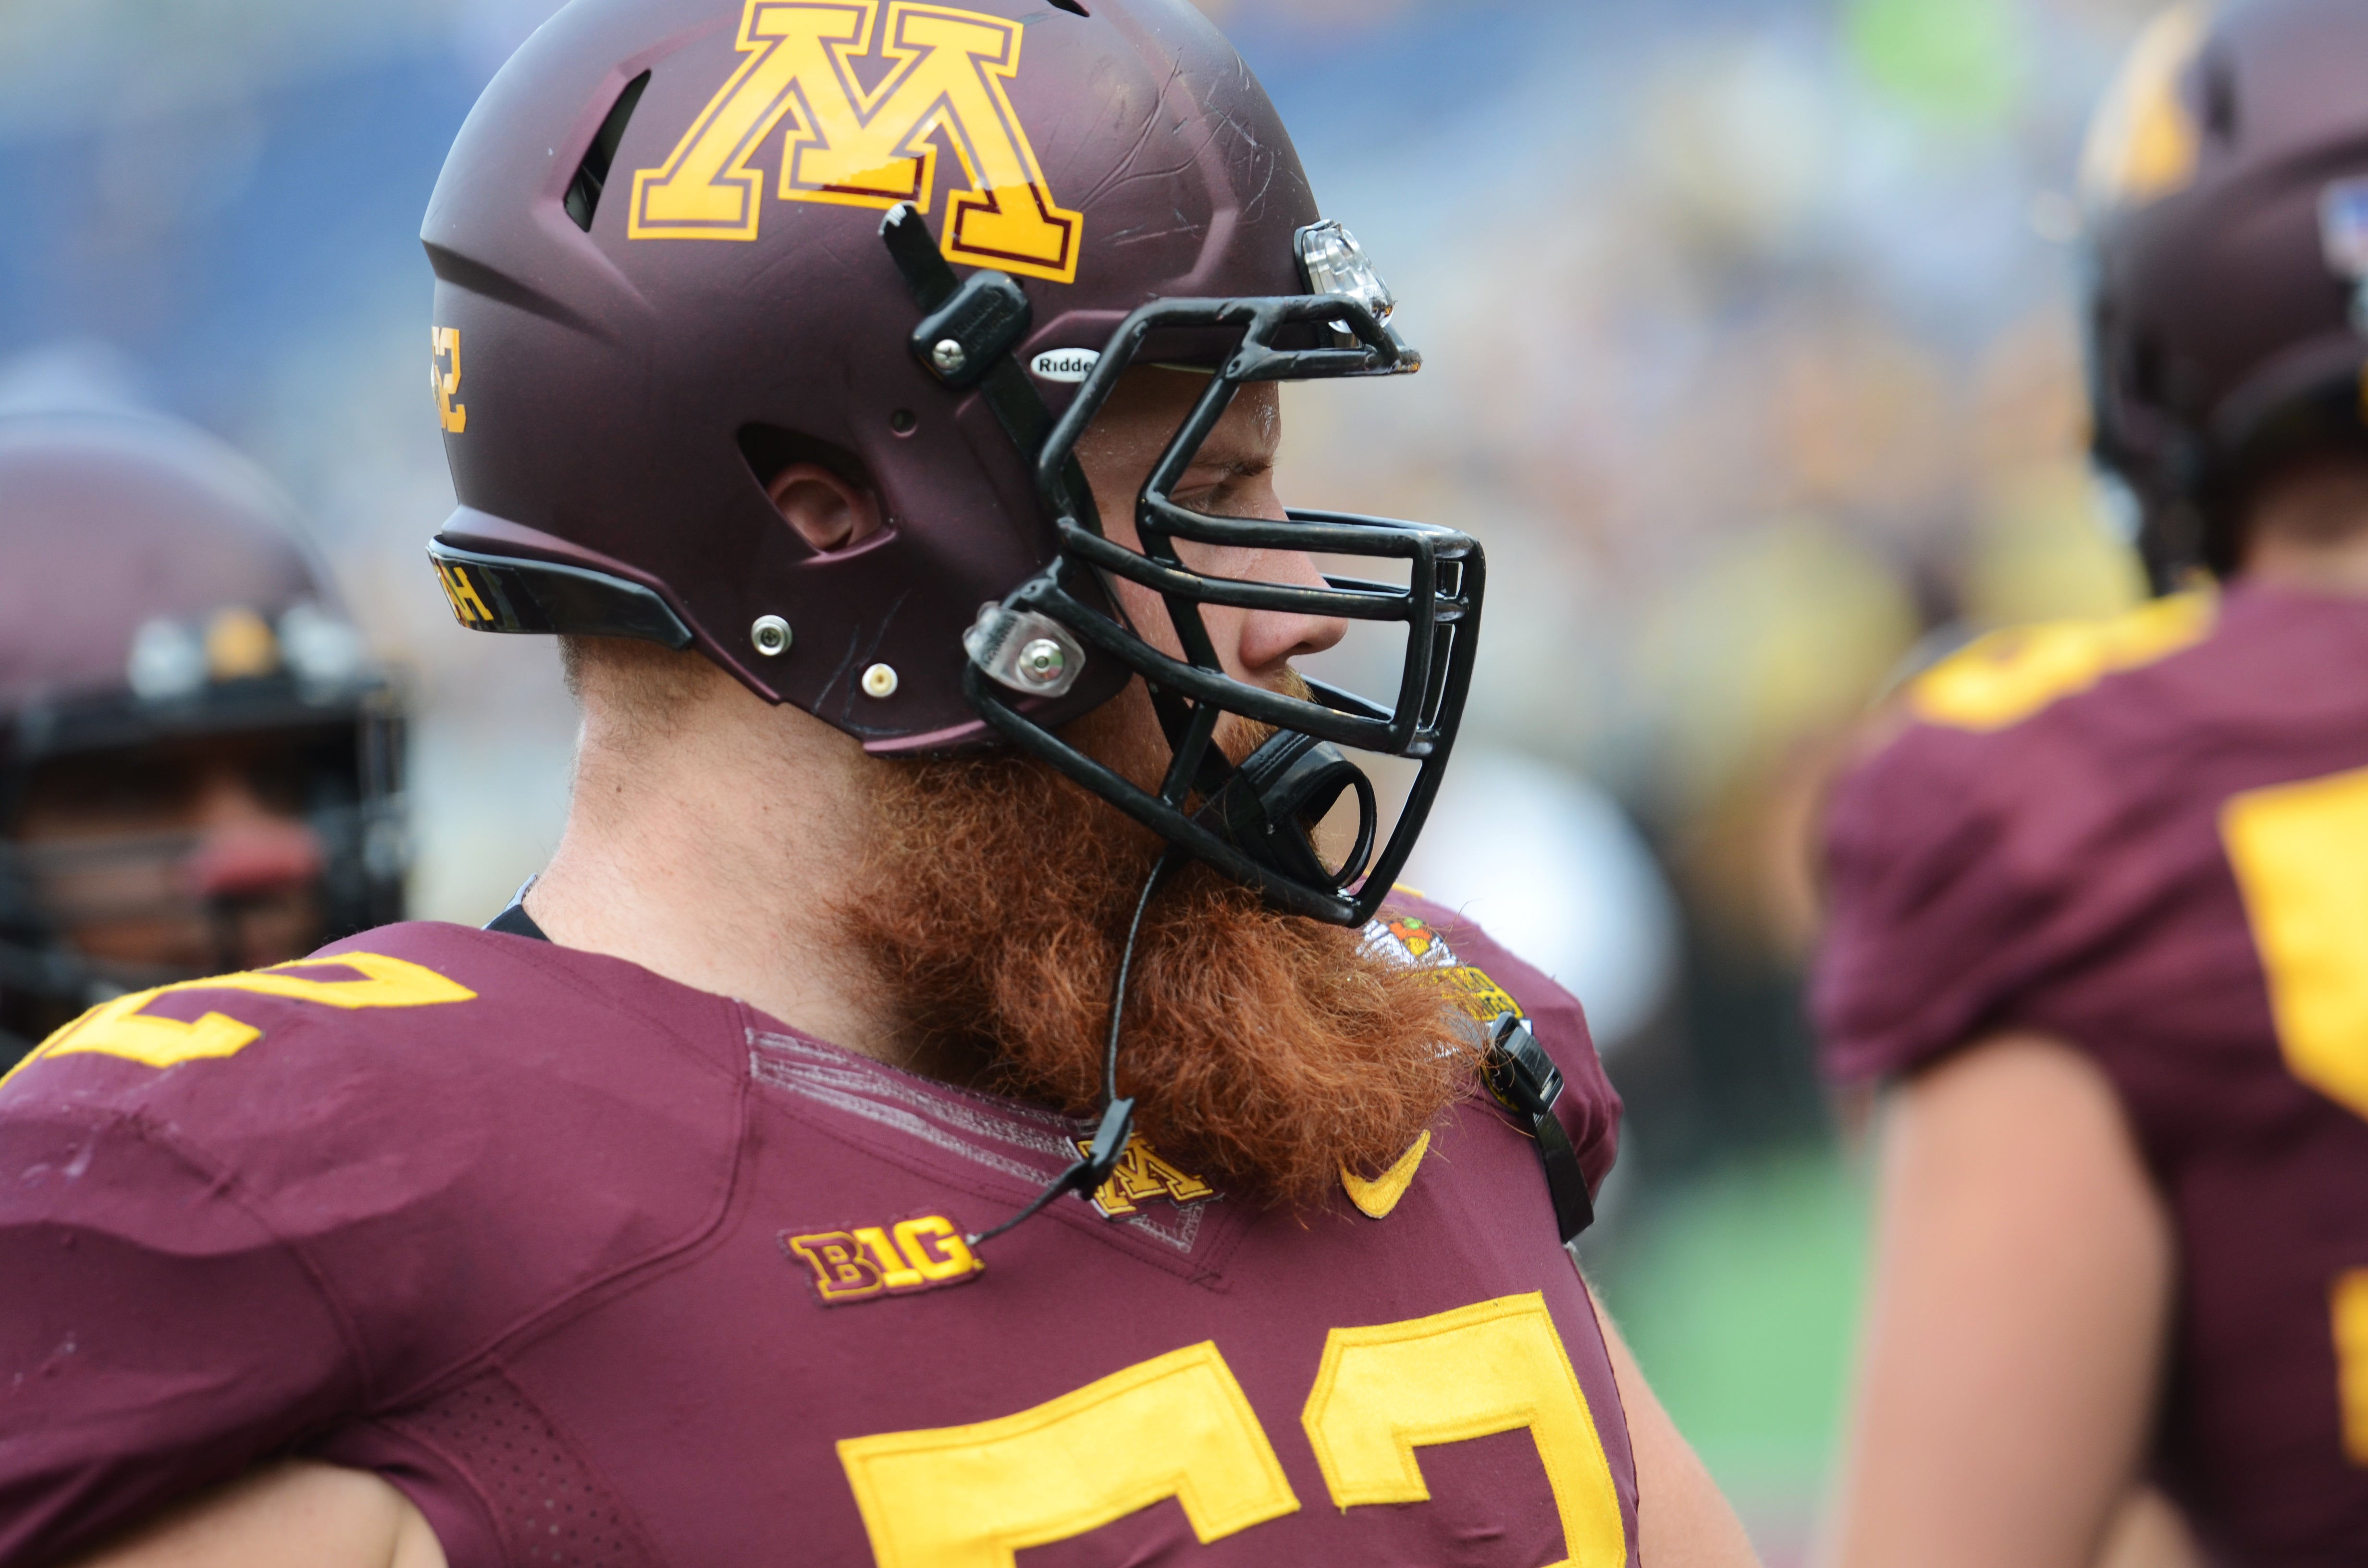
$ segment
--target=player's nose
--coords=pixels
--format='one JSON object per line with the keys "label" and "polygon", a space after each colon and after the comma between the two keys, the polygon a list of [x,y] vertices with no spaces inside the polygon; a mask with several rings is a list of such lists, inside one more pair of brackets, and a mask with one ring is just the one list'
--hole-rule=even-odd
{"label": "player's nose", "polygon": [[[1245,615],[1238,654],[1246,670],[1254,676],[1270,676],[1293,659],[1324,652],[1338,644],[1347,634],[1348,622],[1340,617],[1260,609]],[[1258,580],[1285,585],[1322,589],[1328,585],[1312,557],[1304,551],[1274,552],[1263,558],[1255,575]]]}
{"label": "player's nose", "polygon": [[264,819],[218,826],[204,833],[181,870],[186,891],[202,899],[259,896],[307,885],[321,877],[326,855],[318,835],[307,824],[281,819]]}
{"label": "player's nose", "polygon": [[313,826],[268,804],[246,768],[234,760],[227,759],[207,770],[201,781],[195,813],[198,835],[196,846],[180,869],[185,890],[202,899],[261,896],[293,889],[318,880],[325,867],[326,850]]}

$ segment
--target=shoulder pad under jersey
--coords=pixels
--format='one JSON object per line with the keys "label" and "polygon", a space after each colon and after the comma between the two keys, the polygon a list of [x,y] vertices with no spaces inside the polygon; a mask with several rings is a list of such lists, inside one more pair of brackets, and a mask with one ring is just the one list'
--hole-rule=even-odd
{"label": "shoulder pad under jersey", "polygon": [[1385,953],[1413,966],[1436,971],[1454,1007],[1482,1026],[1508,1011],[1520,1014],[1562,1073],[1565,1086],[1554,1112],[1571,1139],[1591,1187],[1599,1185],[1616,1160],[1622,1102],[1602,1069],[1580,1002],[1560,984],[1495,941],[1477,924],[1403,887],[1395,891],[1365,932],[1369,949]]}

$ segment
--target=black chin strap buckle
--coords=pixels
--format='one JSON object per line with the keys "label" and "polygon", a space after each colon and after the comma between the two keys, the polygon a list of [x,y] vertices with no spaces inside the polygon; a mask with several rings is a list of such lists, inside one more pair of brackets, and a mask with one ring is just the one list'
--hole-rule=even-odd
{"label": "black chin strap buckle", "polygon": [[[1278,732],[1245,759],[1201,813],[1201,821],[1259,864],[1302,882],[1343,887],[1355,881],[1370,862],[1377,833],[1378,812],[1372,782],[1338,746],[1295,732]],[[1337,869],[1326,865],[1314,840],[1313,829],[1349,790],[1355,791],[1360,814],[1354,848]]]}
{"label": "black chin strap buckle", "polygon": [[1493,1096],[1531,1132],[1540,1156],[1563,1244],[1567,1246],[1594,1221],[1592,1199],[1575,1149],[1553,1109],[1565,1088],[1563,1076],[1518,1013],[1503,1013],[1490,1024],[1482,1076]]}
{"label": "black chin strap buckle", "polygon": [[1121,1159],[1132,1136],[1132,1120],[1135,1101],[1131,1097],[1114,1099],[1107,1108],[1090,1144],[1090,1153],[1076,1163],[1061,1178],[1061,1187],[1088,1197],[1110,1179]]}
{"label": "black chin strap buckle", "polygon": [[1009,1232],[1039,1213],[1062,1195],[1072,1192],[1087,1199],[1111,1178],[1131,1140],[1134,1099],[1129,1096],[1110,1102],[1090,1144],[1090,1152],[1075,1161],[1040,1192],[1023,1210],[992,1230],[965,1236],[966,1244],[975,1248]]}

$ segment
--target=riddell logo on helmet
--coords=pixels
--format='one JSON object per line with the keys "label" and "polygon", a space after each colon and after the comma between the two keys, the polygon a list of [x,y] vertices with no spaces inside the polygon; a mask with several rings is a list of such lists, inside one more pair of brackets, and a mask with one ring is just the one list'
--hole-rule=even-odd
{"label": "riddell logo on helmet", "polygon": [[1042,352],[1030,361],[1030,370],[1040,379],[1059,383],[1076,384],[1084,382],[1099,362],[1101,353],[1094,349],[1059,349]]}
{"label": "riddell logo on helmet", "polygon": [[[1019,72],[1023,26],[1018,21],[908,0],[893,0],[882,17],[877,0],[746,0],[735,47],[746,57],[688,129],[664,165],[635,173],[629,226],[631,239],[757,239],[766,176],[748,165],[786,117],[791,124],[782,147],[778,192],[782,199],[888,209],[905,201],[928,213],[936,186],[938,131],[962,152],[956,164],[971,184],[949,201],[941,248],[952,262],[1074,282],[1081,245],[1083,216],[1056,205],[1005,88]],[[858,61],[888,62],[889,73],[876,88],[866,89],[853,74]]]}

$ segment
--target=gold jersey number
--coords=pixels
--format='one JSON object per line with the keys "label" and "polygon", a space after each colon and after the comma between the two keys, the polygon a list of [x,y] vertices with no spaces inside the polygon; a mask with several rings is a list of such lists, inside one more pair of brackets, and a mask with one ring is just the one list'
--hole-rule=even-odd
{"label": "gold jersey number", "polygon": [[193,1061],[233,1056],[261,1037],[262,1030],[211,1009],[192,1022],[154,1016],[143,1011],[153,1000],[170,994],[198,991],[261,994],[347,1010],[434,1006],[473,1000],[473,992],[425,967],[391,956],[352,952],[265,970],[176,983],[127,994],[93,1008],[56,1032],[6,1076],[13,1077],[39,1062],[75,1053],[109,1054],[161,1069]]}
{"label": "gold jersey number", "polygon": [[[2368,768],[2236,795],[2223,808],[2221,829],[2266,978],[2275,1032],[2287,1068],[2298,1080],[2362,1118],[2368,1118]],[[2368,1467],[2368,1268],[2354,1268],[2330,1280],[2329,1294],[2343,1441],[2351,1462]]]}
{"label": "gold jersey number", "polygon": [[[1138,1364],[1022,1413],[973,1425],[847,1439],[837,1446],[881,1568],[1013,1568],[1018,1551],[1076,1538],[1171,1497],[1204,1545],[1300,1509],[1271,1442],[1215,1344],[1205,1342]],[[1565,1532],[1563,1568],[1622,1568],[1627,1552],[1619,1499],[1594,1420],[1542,1295],[1533,1291],[1406,1323],[1331,1331],[1301,1419],[1334,1505],[1340,1508],[1429,1501],[1417,1449],[1527,1428],[1540,1451]]]}

